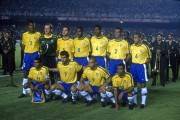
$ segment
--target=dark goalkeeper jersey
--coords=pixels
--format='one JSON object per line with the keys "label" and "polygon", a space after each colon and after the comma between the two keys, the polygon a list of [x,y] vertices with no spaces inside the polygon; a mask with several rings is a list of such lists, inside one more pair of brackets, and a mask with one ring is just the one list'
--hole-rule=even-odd
{"label": "dark goalkeeper jersey", "polygon": [[41,37],[40,40],[40,45],[41,55],[48,56],[56,56],[57,42],[57,36],[53,35],[47,36],[45,35]]}

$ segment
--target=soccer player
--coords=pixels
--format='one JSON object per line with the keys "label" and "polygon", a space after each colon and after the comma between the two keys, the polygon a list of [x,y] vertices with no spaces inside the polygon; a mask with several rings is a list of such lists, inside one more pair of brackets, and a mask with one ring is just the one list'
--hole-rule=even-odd
{"label": "soccer player", "polygon": [[[27,25],[28,31],[24,33],[23,32],[22,39],[22,45],[24,52],[24,62],[22,68],[24,71],[23,85],[22,83],[23,87],[24,85],[24,84],[28,82],[28,79],[27,78],[30,68],[34,66],[34,59],[38,57],[40,57],[39,54],[40,43],[39,41],[41,34],[35,30],[35,22],[33,21],[28,21]],[[30,89],[28,87],[27,89],[23,88],[23,93],[18,97],[21,98],[26,97],[26,94],[29,93]]]}
{"label": "soccer player", "polygon": [[125,64],[126,59],[127,56],[130,55],[130,48],[128,42],[121,38],[122,29],[120,27],[116,27],[118,28],[115,28],[115,32],[114,33],[115,39],[110,40],[108,44],[107,51],[107,56],[110,58],[109,67],[108,69],[111,76],[112,76],[117,73],[117,65],[121,63]]}
{"label": "soccer player", "polygon": [[60,58],[60,54],[58,54],[62,51],[67,51],[71,60],[73,60],[75,50],[74,52],[74,45],[73,38],[72,40],[69,36],[70,32],[70,28],[68,27],[63,27],[62,32],[62,38],[59,38],[57,41],[57,50],[59,60]]}
{"label": "soccer player", "polygon": [[138,91],[137,87],[137,83],[140,83],[141,89],[142,100],[141,103],[141,108],[143,108],[145,107],[147,94],[148,92],[146,86],[146,81],[148,81],[147,74],[146,64],[150,64],[149,63],[151,59],[151,53],[149,47],[144,44],[143,45],[141,39],[142,41],[141,35],[140,33],[136,33],[134,36],[134,44],[130,46],[130,51],[132,59],[132,63],[130,69],[130,73],[132,74],[134,81],[134,103],[136,106],[137,102],[137,95]]}
{"label": "soccer player", "polygon": [[83,66],[87,66],[88,64],[88,57],[90,54],[91,50],[90,46],[90,42],[87,38],[83,36],[83,29],[82,27],[78,27],[76,31],[76,36],[77,36],[74,40],[75,51],[74,56],[75,56],[74,61],[75,61],[79,64]]}
{"label": "soccer player", "polygon": [[[40,89],[45,90],[46,98],[46,100],[47,102],[49,100],[50,96],[50,92],[49,77],[49,72],[47,67],[43,66],[42,67],[41,60],[40,58],[35,58],[34,61],[34,67],[31,67],[30,71],[29,72],[28,79],[28,83],[27,83],[24,85],[25,87],[30,86],[30,87],[32,91],[36,91]],[[37,101],[36,100],[33,102],[41,102],[39,101]],[[45,102],[45,101],[41,101],[42,102]]]}
{"label": "soccer player", "polygon": [[63,98],[62,103],[66,103],[68,99],[68,97],[67,93],[70,92],[71,92],[72,98],[72,104],[76,104],[76,100],[78,93],[76,85],[77,87],[77,72],[81,70],[82,68],[82,66],[75,62],[70,60],[69,57],[69,55],[67,51],[62,51],[60,52],[61,60],[57,65],[57,68],[49,68],[50,71],[59,71],[60,73],[60,80],[62,81],[59,81],[53,85],[51,87],[52,92],[56,93],[55,94],[55,95],[59,95]]}
{"label": "soccer player", "polygon": [[131,46],[134,42],[132,38],[131,39],[130,33],[127,29],[124,33],[124,38]]}
{"label": "soccer player", "polygon": [[121,64],[118,64],[117,70],[117,74],[115,74],[112,78],[112,82],[114,89],[114,93],[116,106],[116,110],[118,110],[119,107],[118,102],[119,100],[123,100],[123,104],[124,103],[128,102],[129,106],[129,109],[133,109],[133,88],[134,84],[132,75],[130,73],[126,72],[125,71],[125,65],[123,63],[119,63]]}
{"label": "soccer player", "polygon": [[[96,65],[96,59],[93,57],[92,56],[89,60],[89,65],[86,69],[85,67],[82,77],[80,81],[80,84],[78,88],[81,95],[82,96],[87,100],[87,106],[91,105],[93,101],[93,98],[89,95],[92,94],[98,94],[98,92],[101,96],[101,106],[104,107],[106,106],[106,97],[109,97],[112,101],[113,103],[111,107],[114,108],[115,106],[115,100],[113,94],[109,91],[106,90],[106,88],[110,81],[110,75],[105,69],[101,67]],[[88,80],[90,84],[86,84],[85,85],[84,80]]]}
{"label": "soccer player", "polygon": [[[51,68],[55,68],[56,66],[56,57],[57,41],[57,36],[54,35],[52,31],[53,31],[53,27],[52,24],[48,23],[44,25],[44,34],[45,35],[41,36],[40,41],[40,49],[42,64],[47,67]],[[55,80],[54,79],[54,74],[53,72],[49,72],[51,81],[51,84],[54,84]]]}
{"label": "soccer player", "polygon": [[96,25],[94,29],[94,34],[96,35],[92,37],[91,40],[92,54],[90,54],[96,58],[96,61],[97,65],[98,65],[104,68],[106,67],[106,57],[105,59],[107,49],[108,41],[108,39],[104,36],[101,34],[101,29],[102,29],[100,25]]}

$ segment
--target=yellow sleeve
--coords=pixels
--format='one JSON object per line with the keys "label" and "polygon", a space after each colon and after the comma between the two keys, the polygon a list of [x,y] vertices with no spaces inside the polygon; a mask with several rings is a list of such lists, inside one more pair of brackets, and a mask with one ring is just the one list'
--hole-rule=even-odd
{"label": "yellow sleeve", "polygon": [[128,87],[134,87],[134,82],[133,78],[131,74],[127,74],[129,75],[129,82]]}
{"label": "yellow sleeve", "polygon": [[116,81],[113,76],[112,81],[113,87],[118,87],[116,83]]}
{"label": "yellow sleeve", "polygon": [[50,76],[49,78],[49,71],[47,67],[43,67],[45,68],[45,80],[49,80]]}
{"label": "yellow sleeve", "polygon": [[86,79],[87,78],[86,74],[86,70],[84,70],[82,76],[82,78]]}
{"label": "yellow sleeve", "polygon": [[104,68],[102,68],[103,74],[103,75],[107,80],[110,76],[110,75]]}
{"label": "yellow sleeve", "polygon": [[22,38],[22,44],[25,45],[25,37],[23,33]]}
{"label": "yellow sleeve", "polygon": [[127,54],[130,54],[130,46],[128,42],[127,43]]}
{"label": "yellow sleeve", "polygon": [[108,42],[107,48],[107,52],[110,53],[110,42]]}
{"label": "yellow sleeve", "polygon": [[76,68],[76,70],[77,72],[81,70],[82,69],[82,65],[79,65],[77,62],[75,66]]}
{"label": "yellow sleeve", "polygon": [[148,54],[147,58],[152,58],[152,55],[150,50],[148,46],[147,45],[147,50]]}
{"label": "yellow sleeve", "polygon": [[91,49],[91,44],[89,40],[87,39],[89,47],[89,52],[93,51]]}
{"label": "yellow sleeve", "polygon": [[33,79],[33,70],[31,68],[28,75],[28,78]]}
{"label": "yellow sleeve", "polygon": [[75,51],[75,48],[73,40],[72,41],[72,53],[76,52]]}

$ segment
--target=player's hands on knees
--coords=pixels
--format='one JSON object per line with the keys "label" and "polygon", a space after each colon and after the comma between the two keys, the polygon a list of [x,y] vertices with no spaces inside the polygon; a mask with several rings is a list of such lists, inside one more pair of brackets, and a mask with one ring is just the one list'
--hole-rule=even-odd
{"label": "player's hands on knees", "polygon": [[124,92],[121,92],[119,96],[120,99],[122,99]]}

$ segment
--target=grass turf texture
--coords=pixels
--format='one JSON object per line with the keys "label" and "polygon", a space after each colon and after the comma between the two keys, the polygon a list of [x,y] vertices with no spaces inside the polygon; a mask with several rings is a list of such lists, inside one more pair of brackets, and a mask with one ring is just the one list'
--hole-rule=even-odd
{"label": "grass turf texture", "polygon": [[[18,86],[18,88],[8,87],[3,87],[10,82],[10,77],[0,77],[0,120],[51,120],[55,119],[62,120],[113,120],[121,119],[130,120],[158,120],[178,120],[180,117],[179,110],[180,112],[180,92],[179,88],[180,84],[180,79],[175,83],[169,82],[166,87],[157,86],[153,87],[150,86],[151,82],[151,78],[147,84],[149,91],[147,101],[147,105],[145,109],[140,109],[140,103],[141,99],[140,92],[139,88],[138,101],[138,106],[132,110],[128,110],[128,107],[120,107],[119,111],[116,111],[108,106],[105,108],[100,107],[100,102],[95,103],[88,107],[87,108],[85,103],[79,102],[75,105],[71,105],[71,103],[61,104],[60,100],[55,100],[48,103],[42,104],[35,104],[31,103],[31,97],[23,98],[19,99],[18,97],[22,90],[21,84],[22,82],[22,75],[17,75],[13,77],[15,82]],[[20,58],[17,53],[16,58]],[[16,60],[18,63],[17,65],[18,67],[20,62]],[[18,47],[16,51],[19,51]]]}

